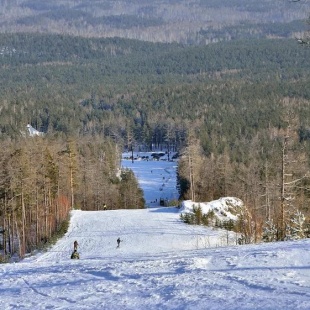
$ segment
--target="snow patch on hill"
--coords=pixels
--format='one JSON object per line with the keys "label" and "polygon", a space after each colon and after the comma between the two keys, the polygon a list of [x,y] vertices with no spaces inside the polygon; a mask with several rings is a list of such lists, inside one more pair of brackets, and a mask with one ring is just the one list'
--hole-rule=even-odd
{"label": "snow patch on hill", "polygon": [[193,213],[193,208],[201,207],[202,214],[208,214],[213,211],[215,217],[220,221],[223,222],[231,220],[236,222],[237,220],[244,210],[244,205],[241,199],[231,197],[225,197],[209,202],[200,202],[198,203],[191,200],[182,201],[180,210],[182,214],[189,213]]}

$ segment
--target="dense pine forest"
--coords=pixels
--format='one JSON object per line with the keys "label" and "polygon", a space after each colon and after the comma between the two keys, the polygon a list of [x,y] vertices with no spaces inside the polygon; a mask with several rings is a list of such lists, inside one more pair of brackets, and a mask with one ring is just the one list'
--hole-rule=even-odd
{"label": "dense pine forest", "polygon": [[[0,63],[2,69],[0,99],[4,102],[1,114],[1,137],[11,136],[20,132],[26,124],[30,123],[39,130],[44,132],[82,135],[87,134],[101,134],[125,141],[130,136],[140,144],[163,144],[168,131],[170,142],[179,146],[184,138],[184,133],[186,120],[193,121],[203,120],[207,132],[219,131],[218,127],[233,140],[241,134],[253,135],[256,130],[267,125],[281,126],[282,105],[278,98],[295,98],[309,100],[309,64],[308,49],[298,46],[294,40],[259,40],[235,41],[204,46],[191,47],[174,44],[149,43],[122,39],[87,39],[63,36],[16,34],[14,35],[0,35],[2,45]],[[301,126],[306,126],[307,116],[303,110],[301,114]],[[224,113],[230,110],[235,116],[224,119]],[[231,123],[241,125],[241,130],[232,128]],[[221,123],[227,123],[226,130]]]}
{"label": "dense pine forest", "polygon": [[[108,36],[95,33],[96,27],[85,27],[88,31],[79,34],[79,25],[87,25],[92,19],[80,1],[68,1],[75,9],[65,10],[64,3],[16,0],[0,2],[0,13],[11,12],[18,20],[3,20],[0,25],[0,103],[0,138],[2,146],[0,153],[0,220],[1,246],[5,253],[12,255],[17,252],[22,257],[28,252],[50,241],[55,233],[63,230],[67,223],[69,212],[74,208],[93,210],[144,207],[143,194],[132,171],[120,169],[120,159],[123,149],[170,150],[179,151],[178,186],[181,200],[209,201],[224,196],[236,196],[244,201],[247,211],[239,231],[243,233],[247,243],[263,239],[270,241],[290,239],[292,223],[298,223],[305,236],[309,235],[310,217],[309,201],[310,101],[310,61],[308,44],[299,45],[292,34],[300,34],[305,26],[295,8],[274,16],[272,0],[258,10],[256,1],[248,1],[245,7],[238,6],[239,1],[231,1],[224,7],[213,1],[208,2],[207,10],[218,10],[217,21],[207,28],[198,25],[184,36],[166,38],[173,19],[183,20],[185,2],[174,2],[180,10],[157,16],[149,13],[160,8],[150,4],[137,14],[98,18],[97,22],[109,24],[111,28]],[[135,27],[142,29],[143,37],[155,33],[149,27],[162,30],[166,35],[144,41],[131,39]],[[227,5],[236,15],[230,24],[220,24],[220,12],[227,10]],[[44,133],[44,137],[30,137],[26,130],[27,123]],[[56,31],[42,31],[42,21],[52,20],[56,22],[47,24]],[[114,2],[97,1],[92,3],[106,2],[102,10],[115,10]],[[127,1],[120,1],[118,9],[127,8]],[[241,16],[252,17],[251,22],[242,20]],[[163,1],[160,7],[164,12],[167,2]],[[54,9],[67,16],[52,14]],[[136,8],[145,2],[135,0]],[[114,37],[115,33],[122,33],[124,38]],[[63,24],[69,15],[72,20]],[[62,34],[57,30],[64,26]]]}

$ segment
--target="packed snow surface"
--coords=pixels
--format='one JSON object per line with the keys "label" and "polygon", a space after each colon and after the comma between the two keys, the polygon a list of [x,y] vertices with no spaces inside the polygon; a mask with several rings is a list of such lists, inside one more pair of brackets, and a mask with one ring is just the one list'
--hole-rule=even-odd
{"label": "packed snow surface", "polygon": [[[156,207],[153,202],[153,207],[141,210],[97,211],[73,211],[68,233],[48,251],[28,258],[19,263],[0,265],[0,309],[130,309],[134,310],[169,309],[199,309],[203,310],[220,309],[271,309],[310,309],[310,240],[239,246],[235,245],[234,234],[228,234],[222,230],[186,225],[180,221],[180,209],[173,207]],[[161,182],[157,184],[153,175],[156,170],[163,172],[167,169],[172,177],[175,165],[172,161],[169,167],[161,168],[161,162],[147,162],[143,173],[143,164],[139,163],[139,177],[142,184],[152,182],[153,195],[148,187],[147,200],[153,201],[160,195],[163,176],[158,178]],[[80,260],[70,260],[75,239],[79,244]],[[174,195],[173,176],[169,182],[172,190],[169,194]],[[122,240],[118,249],[116,240],[119,236]],[[135,164],[129,163],[134,168]]]}

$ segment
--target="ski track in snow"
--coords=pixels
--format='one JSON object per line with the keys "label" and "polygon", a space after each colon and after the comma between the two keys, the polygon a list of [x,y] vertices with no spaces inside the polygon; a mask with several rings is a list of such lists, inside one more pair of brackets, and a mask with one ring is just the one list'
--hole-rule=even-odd
{"label": "ski track in snow", "polygon": [[[236,236],[221,230],[187,225],[180,221],[178,208],[159,208],[154,202],[161,194],[160,187],[143,187],[148,204],[153,207],[143,210],[91,211],[73,211],[67,234],[46,253],[39,253],[18,263],[0,265],[0,309],[108,309],[144,310],[193,309],[203,310],[228,309],[258,309],[271,310],[310,309],[310,240],[239,246],[235,245]],[[165,163],[165,167],[146,167],[148,174],[143,174],[143,163],[134,164],[140,171],[140,185],[163,180],[163,171],[170,171],[171,179],[164,177],[167,182],[165,188],[170,188],[166,195],[174,196],[173,171],[172,163]],[[74,240],[79,241],[80,260],[70,260]],[[122,239],[120,248],[116,248],[118,236]],[[227,237],[230,245],[227,247]]]}

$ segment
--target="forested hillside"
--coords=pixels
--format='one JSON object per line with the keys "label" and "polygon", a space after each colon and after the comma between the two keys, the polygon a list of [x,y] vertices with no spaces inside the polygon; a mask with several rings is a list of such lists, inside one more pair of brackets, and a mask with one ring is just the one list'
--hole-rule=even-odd
{"label": "forested hillside", "polygon": [[162,0],[121,0],[117,1],[105,0],[69,0],[65,1],[57,0],[0,0],[0,32],[4,33],[11,32],[30,32],[67,34],[86,37],[119,37],[156,42],[176,42],[188,44],[205,44],[235,39],[266,37],[295,37],[300,35],[305,28],[303,21],[307,18],[307,3],[303,1],[298,2],[286,0],[197,0]]}
{"label": "forested hillside", "polygon": [[[0,64],[2,68],[0,98],[2,102],[2,112],[0,116],[2,137],[18,135],[27,123],[48,134],[60,132],[66,134],[82,135],[89,134],[103,134],[126,144],[130,141],[147,146],[169,144],[179,147],[183,144],[188,123],[211,136],[215,133],[223,135],[230,141],[234,141],[246,132],[249,137],[254,136],[258,130],[270,126],[283,127],[281,100],[286,97],[309,101],[309,49],[298,46],[294,40],[255,40],[221,43],[200,47],[194,47],[171,44],[148,43],[134,40],[115,39],[87,39],[62,36],[16,34],[14,35],[1,35],[1,52]],[[300,114],[300,127],[307,127],[308,112],[303,110]],[[205,147],[208,154],[217,150],[208,142]],[[219,141],[216,148],[224,148]]]}

